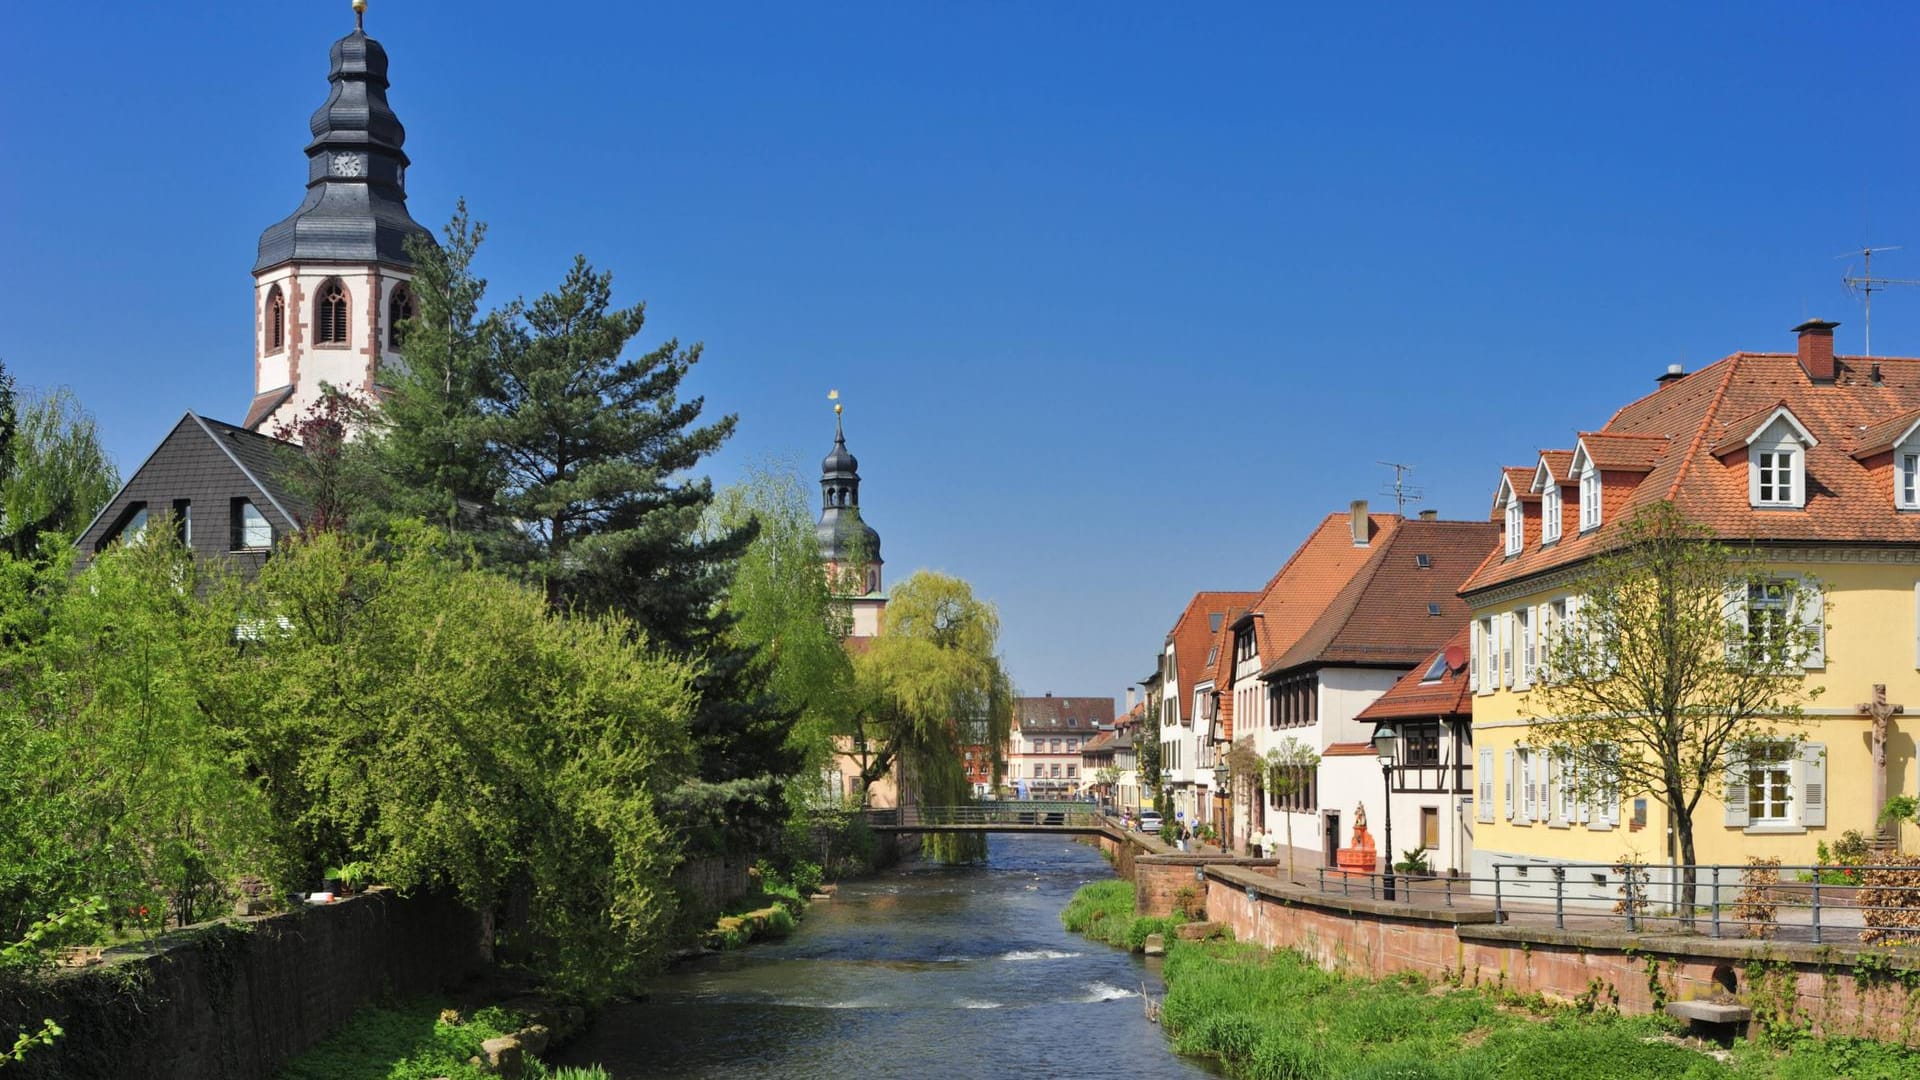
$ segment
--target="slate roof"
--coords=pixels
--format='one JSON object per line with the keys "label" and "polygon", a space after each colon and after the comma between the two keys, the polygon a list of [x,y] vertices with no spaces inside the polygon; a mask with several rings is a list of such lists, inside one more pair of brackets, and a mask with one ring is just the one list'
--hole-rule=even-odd
{"label": "slate roof", "polygon": [[[1891,446],[1878,446],[1920,415],[1920,358],[1836,357],[1836,379],[1815,384],[1793,354],[1741,352],[1666,384],[1619,410],[1602,431],[1580,436],[1602,469],[1603,522],[1588,533],[1569,528],[1558,543],[1543,548],[1533,539],[1515,557],[1490,548],[1483,563],[1461,588],[1467,595],[1584,560],[1609,546],[1639,505],[1670,498],[1684,514],[1728,539],[1796,543],[1920,543],[1920,515],[1895,511]],[[1742,443],[1752,433],[1742,427],[1761,420],[1783,403],[1818,442],[1805,455],[1806,504],[1803,509],[1755,509],[1748,504],[1747,450],[1723,445],[1735,434]]]}
{"label": "slate roof", "polygon": [[[1392,719],[1424,718],[1449,718],[1470,719],[1472,712],[1472,697],[1468,675],[1470,623],[1465,623],[1444,645],[1412,669],[1382,695],[1355,716],[1358,721],[1371,722]],[[1445,658],[1445,665],[1438,680],[1427,682],[1426,675],[1440,658]]]}
{"label": "slate roof", "polygon": [[178,501],[187,501],[193,520],[192,545],[196,558],[240,557],[243,567],[256,566],[261,553],[231,552],[229,521],[233,499],[246,498],[266,517],[278,537],[298,530],[307,507],[282,480],[283,454],[298,450],[288,443],[188,411],[75,540],[80,565],[108,542],[138,502],[154,514],[171,511]]}
{"label": "slate roof", "polygon": [[404,242],[411,236],[434,242],[430,233],[411,219],[406,207],[405,168],[411,163],[402,149],[406,132],[386,100],[388,57],[380,44],[358,29],[333,44],[330,54],[329,96],[309,121],[313,137],[306,149],[309,176],[304,200],[289,217],[267,228],[260,237],[255,273],[290,262],[376,264],[412,267]]}

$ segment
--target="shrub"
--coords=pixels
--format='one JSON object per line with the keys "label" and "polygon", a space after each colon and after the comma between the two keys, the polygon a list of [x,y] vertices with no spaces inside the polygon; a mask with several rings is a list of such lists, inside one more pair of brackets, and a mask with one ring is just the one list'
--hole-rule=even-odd
{"label": "shrub", "polygon": [[1860,941],[1867,943],[1883,941],[1910,942],[1920,938],[1920,856],[1896,854],[1881,855],[1880,861],[1890,869],[1863,869],[1858,900],[1866,928],[1860,933]]}
{"label": "shrub", "polygon": [[1745,936],[1759,938],[1769,937],[1773,935],[1778,899],[1776,889],[1780,881],[1778,857],[1760,858],[1750,856],[1747,867],[1741,872],[1742,888],[1732,908],[1733,918],[1742,923]]}

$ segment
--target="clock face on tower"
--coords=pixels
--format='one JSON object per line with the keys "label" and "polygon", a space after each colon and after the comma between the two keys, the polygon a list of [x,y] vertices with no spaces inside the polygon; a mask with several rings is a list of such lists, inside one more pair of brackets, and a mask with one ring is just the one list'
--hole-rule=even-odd
{"label": "clock face on tower", "polygon": [[333,175],[343,177],[359,177],[362,173],[362,161],[359,155],[351,153],[337,153],[331,159],[331,170]]}

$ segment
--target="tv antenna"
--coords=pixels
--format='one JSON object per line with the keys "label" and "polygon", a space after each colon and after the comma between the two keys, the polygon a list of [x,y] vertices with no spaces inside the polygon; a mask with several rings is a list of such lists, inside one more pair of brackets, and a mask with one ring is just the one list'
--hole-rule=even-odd
{"label": "tv antenna", "polygon": [[1396,463],[1382,460],[1377,463],[1394,469],[1394,478],[1391,484],[1383,487],[1379,493],[1385,495],[1392,495],[1396,503],[1396,513],[1403,517],[1407,502],[1417,502],[1422,500],[1423,492],[1421,488],[1405,483],[1414,468],[1412,464]]}
{"label": "tv antenna", "polygon": [[1845,253],[1835,258],[1850,258],[1857,254],[1863,259],[1863,272],[1857,276],[1849,272],[1843,276],[1843,282],[1853,294],[1861,298],[1863,303],[1865,355],[1871,356],[1871,298],[1873,293],[1883,291],[1892,286],[1920,286],[1920,279],[1875,278],[1871,272],[1871,261],[1874,253],[1901,250],[1901,245],[1886,246],[1865,246],[1857,252]]}

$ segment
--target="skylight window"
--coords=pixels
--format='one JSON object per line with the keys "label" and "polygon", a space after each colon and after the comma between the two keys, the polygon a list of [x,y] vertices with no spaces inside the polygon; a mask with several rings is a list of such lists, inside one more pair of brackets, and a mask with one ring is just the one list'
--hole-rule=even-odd
{"label": "skylight window", "polygon": [[[1440,681],[1448,670],[1446,655],[1444,651],[1437,655],[1422,679],[1423,684]],[[1438,605],[1429,605],[1435,607]]]}
{"label": "skylight window", "polygon": [[1441,614],[1441,605],[1437,602],[1429,602],[1427,606],[1428,616],[1437,616]]}
{"label": "skylight window", "polygon": [[1416,567],[1422,569],[1431,569],[1431,564],[1430,556],[1424,553],[1416,554]]}

